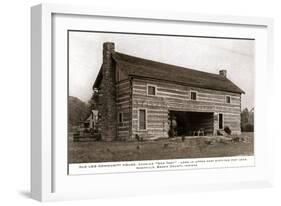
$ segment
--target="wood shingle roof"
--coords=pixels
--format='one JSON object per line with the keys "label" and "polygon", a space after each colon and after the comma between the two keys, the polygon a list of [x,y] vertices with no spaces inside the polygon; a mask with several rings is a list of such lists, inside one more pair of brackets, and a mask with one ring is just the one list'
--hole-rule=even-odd
{"label": "wood shingle roof", "polygon": [[118,63],[118,62],[126,64],[125,73],[130,76],[142,78],[147,78],[160,80],[172,82],[193,87],[196,87],[221,91],[224,91],[236,93],[244,93],[244,91],[237,86],[231,81],[225,77],[218,74],[209,73],[191,69],[177,66],[163,63],[141,58],[117,52],[114,52],[112,55],[113,59]]}

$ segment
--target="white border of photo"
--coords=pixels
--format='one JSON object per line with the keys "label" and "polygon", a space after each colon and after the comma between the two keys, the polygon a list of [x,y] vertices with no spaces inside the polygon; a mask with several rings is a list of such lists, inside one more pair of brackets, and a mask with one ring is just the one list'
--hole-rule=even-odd
{"label": "white border of photo", "polygon": [[[273,23],[271,19],[263,18],[205,15],[174,13],[120,10],[48,4],[43,4],[32,8],[32,102],[32,170],[31,192],[33,198],[42,201],[107,197],[142,194],[171,193],[194,191],[205,191],[217,189],[234,189],[254,187],[264,187],[272,185],[273,171],[273,134],[269,128],[269,119],[268,112],[272,99],[272,80],[273,75],[272,56],[272,33]],[[67,165],[67,58],[67,30],[111,31],[118,32],[166,34],[247,38],[255,38],[255,76],[256,80],[255,105],[255,167],[240,167],[163,171],[132,172],[85,175],[68,175]],[[264,98],[265,93],[270,94]]]}

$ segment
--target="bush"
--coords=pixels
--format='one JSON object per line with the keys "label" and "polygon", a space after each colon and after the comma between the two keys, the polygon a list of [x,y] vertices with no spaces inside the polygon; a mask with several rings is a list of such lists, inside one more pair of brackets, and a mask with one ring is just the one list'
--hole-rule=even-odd
{"label": "bush", "polygon": [[231,130],[227,125],[225,128],[224,126],[224,130],[227,134],[231,135]]}
{"label": "bush", "polygon": [[141,137],[137,134],[136,133],[135,137],[137,140],[138,141],[143,141],[143,138]]}
{"label": "bush", "polygon": [[242,127],[242,131],[247,132],[254,132],[254,125],[252,124],[247,124]]}

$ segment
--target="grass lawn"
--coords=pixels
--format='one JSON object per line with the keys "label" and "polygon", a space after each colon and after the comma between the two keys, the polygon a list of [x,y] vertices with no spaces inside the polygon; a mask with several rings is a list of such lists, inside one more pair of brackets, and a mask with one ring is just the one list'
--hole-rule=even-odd
{"label": "grass lawn", "polygon": [[86,163],[101,162],[124,161],[149,160],[174,159],[179,158],[196,158],[217,157],[221,157],[245,155],[254,155],[254,140],[253,133],[244,133],[240,136],[246,141],[241,142],[221,141],[219,137],[209,137],[212,139],[212,143],[208,145],[208,137],[195,138],[186,138],[184,142],[179,138],[155,140],[156,141],[132,142],[120,142],[116,141],[112,142],[104,142],[88,141],[74,142],[69,139],[69,155],[68,153],[69,163]]}

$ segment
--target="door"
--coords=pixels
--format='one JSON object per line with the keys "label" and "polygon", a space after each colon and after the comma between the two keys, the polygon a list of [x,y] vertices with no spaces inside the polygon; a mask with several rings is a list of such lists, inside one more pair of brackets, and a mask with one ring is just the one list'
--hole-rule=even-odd
{"label": "door", "polygon": [[223,129],[223,114],[220,113],[219,116],[219,129]]}
{"label": "door", "polygon": [[140,109],[139,112],[139,130],[146,130],[146,110],[142,109]]}

